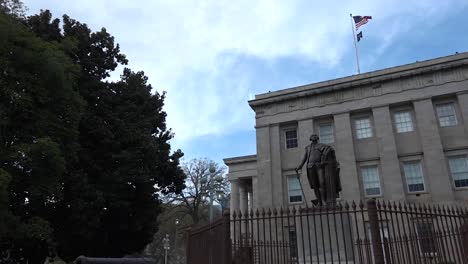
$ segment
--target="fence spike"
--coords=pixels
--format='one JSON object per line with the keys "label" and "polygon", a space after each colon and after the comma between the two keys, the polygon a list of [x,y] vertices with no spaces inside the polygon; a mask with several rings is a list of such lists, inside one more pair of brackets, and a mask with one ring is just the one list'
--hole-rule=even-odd
{"label": "fence spike", "polygon": [[255,215],[258,219],[260,213],[259,212],[258,208],[257,207],[255,211]]}
{"label": "fence spike", "polygon": [[241,220],[243,216],[242,211],[243,210],[239,210],[239,214],[238,215]]}
{"label": "fence spike", "polygon": [[403,206],[404,211],[407,211],[408,207],[407,208],[407,203],[405,202],[404,201]]}
{"label": "fence spike", "polygon": [[354,211],[356,211],[356,204],[354,200],[353,199],[352,204],[351,206]]}
{"label": "fence spike", "polygon": [[294,205],[292,208],[292,214],[295,215],[296,213],[296,208]]}
{"label": "fence spike", "polygon": [[463,211],[461,207],[457,205],[455,205],[455,212],[457,216],[459,216],[463,215]]}
{"label": "fence spike", "polygon": [[459,214],[460,211],[459,210],[458,206],[454,205],[449,205],[450,208],[451,206],[451,212],[448,214],[455,215]]}
{"label": "fence spike", "polygon": [[276,206],[273,210],[273,216],[277,216],[278,214],[278,212]]}
{"label": "fence spike", "polygon": [[415,204],[414,206],[415,212],[420,213],[418,212],[422,212],[421,204]]}
{"label": "fence spike", "polygon": [[343,206],[341,202],[339,202],[337,208],[338,206],[338,210],[341,211],[343,210]]}
{"label": "fence spike", "polygon": [[459,206],[459,216],[463,216],[467,214],[466,210],[467,208],[463,206]]}
{"label": "fence spike", "polygon": [[345,201],[344,208],[346,211],[349,211],[350,207],[348,201]]}
{"label": "fence spike", "polygon": [[386,210],[387,208],[387,202],[386,201],[382,201],[382,206],[383,210]]}
{"label": "fence spike", "polygon": [[376,208],[379,209],[381,208],[380,200],[378,198],[376,201]]}
{"label": "fence spike", "polygon": [[262,208],[261,214],[263,218],[266,214],[265,209],[266,208]]}
{"label": "fence spike", "polygon": [[452,213],[449,206],[445,204],[443,206],[443,211],[446,215],[447,214],[451,215]]}
{"label": "fence spike", "polygon": [[286,215],[289,216],[291,212],[289,207],[287,207],[286,210]]}
{"label": "fence spike", "polygon": [[466,217],[467,213],[466,208],[467,210],[467,208],[461,205],[459,207],[459,216],[463,216]]}
{"label": "fence spike", "polygon": [[282,215],[283,215],[284,211],[282,205],[279,210],[279,214]]}
{"label": "fence spike", "polygon": [[359,208],[362,210],[364,208],[364,204],[362,200],[360,200],[359,204]]}
{"label": "fence spike", "polygon": [[234,210],[232,216],[234,220],[235,218],[236,220],[237,216],[236,210]]}
{"label": "fence spike", "polygon": [[268,217],[271,217],[272,212],[270,208],[269,207],[267,213]]}

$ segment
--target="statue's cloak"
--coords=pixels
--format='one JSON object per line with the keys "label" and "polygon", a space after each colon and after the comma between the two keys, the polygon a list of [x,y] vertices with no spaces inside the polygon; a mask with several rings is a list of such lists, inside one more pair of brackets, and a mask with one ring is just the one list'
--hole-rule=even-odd
{"label": "statue's cloak", "polygon": [[[335,201],[338,197],[339,193],[342,189],[341,183],[339,175],[340,170],[339,163],[337,162],[334,149],[330,146],[321,143],[319,147],[322,154],[321,158],[321,162],[323,166],[326,189],[325,189],[327,201]],[[309,181],[310,187],[313,189],[321,187],[319,186],[315,186],[319,184],[318,176],[314,170],[307,169],[307,177]],[[307,156],[310,156],[310,146],[307,146],[306,149]]]}

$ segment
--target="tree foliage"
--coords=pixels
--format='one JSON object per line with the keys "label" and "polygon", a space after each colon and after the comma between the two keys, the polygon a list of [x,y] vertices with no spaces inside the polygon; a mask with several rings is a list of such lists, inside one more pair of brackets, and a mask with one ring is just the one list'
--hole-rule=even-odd
{"label": "tree foliage", "polygon": [[21,1],[22,0],[0,0],[0,12],[2,12],[11,16],[15,18],[24,18],[26,10],[27,10],[25,6]]}
{"label": "tree foliage", "polygon": [[70,261],[79,255],[116,257],[141,250],[152,238],[157,229],[157,217],[160,212],[160,194],[180,193],[184,186],[184,174],[178,162],[184,154],[179,150],[172,152],[169,143],[174,134],[166,126],[166,114],[163,109],[165,93],[154,92],[144,73],[125,69],[118,81],[110,82],[105,79],[120,65],[125,65],[127,60],[112,36],[103,28],[95,33],[86,25],[64,15],[62,21],[53,18],[49,10],[20,21],[8,12],[0,12],[0,112],[0,248],[3,260],[43,263],[45,256],[53,252]]}
{"label": "tree foliage", "polygon": [[211,160],[207,159],[194,159],[182,165],[183,169],[187,177],[185,190],[179,194],[169,195],[167,199],[168,203],[173,203],[177,205],[177,207],[183,208],[182,212],[183,212],[190,217],[193,225],[197,225],[201,222],[206,222],[209,216],[207,212],[208,204],[210,201],[210,192],[214,202],[218,204],[223,204],[228,196],[229,194],[229,183],[225,174],[226,168]]}

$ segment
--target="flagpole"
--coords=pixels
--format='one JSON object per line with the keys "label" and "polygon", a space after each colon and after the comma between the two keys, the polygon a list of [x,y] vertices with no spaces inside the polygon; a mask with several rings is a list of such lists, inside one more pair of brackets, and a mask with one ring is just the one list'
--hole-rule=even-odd
{"label": "flagpole", "polygon": [[355,50],[356,62],[358,74],[360,74],[359,60],[358,55],[358,50],[356,41],[355,32],[354,28],[355,26],[353,22],[353,18],[351,13],[350,15],[351,23],[352,34],[354,43]]}

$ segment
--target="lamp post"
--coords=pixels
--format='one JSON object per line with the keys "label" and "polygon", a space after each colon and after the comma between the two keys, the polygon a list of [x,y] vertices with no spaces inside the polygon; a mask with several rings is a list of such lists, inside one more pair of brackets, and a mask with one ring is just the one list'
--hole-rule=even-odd
{"label": "lamp post", "polygon": [[165,238],[163,238],[163,247],[165,251],[165,262],[163,263],[167,264],[167,259],[168,251],[170,248],[169,233],[168,235],[167,233]]}
{"label": "lamp post", "polygon": [[174,244],[175,260],[175,264],[178,264],[178,256],[179,258],[178,254],[177,249],[178,251],[177,244],[177,240],[178,230],[179,220],[177,217],[175,220],[175,231]]}
{"label": "lamp post", "polygon": [[[219,175],[215,177],[214,175],[216,171],[216,169],[214,166],[210,166],[209,171],[211,175],[211,179],[215,181],[209,186],[206,186],[206,191],[208,196],[210,200],[209,207],[209,221],[212,222],[213,218],[213,206],[214,196],[220,194],[218,193],[222,193],[221,186],[220,186],[223,180],[223,176]],[[201,184],[205,186],[208,182],[209,181],[205,178],[201,178]]]}
{"label": "lamp post", "polygon": [[224,212],[224,211],[227,207],[227,205],[229,201],[229,194],[227,197],[224,193],[220,193],[222,194],[218,195],[218,200],[221,206],[221,210],[223,214]]}

